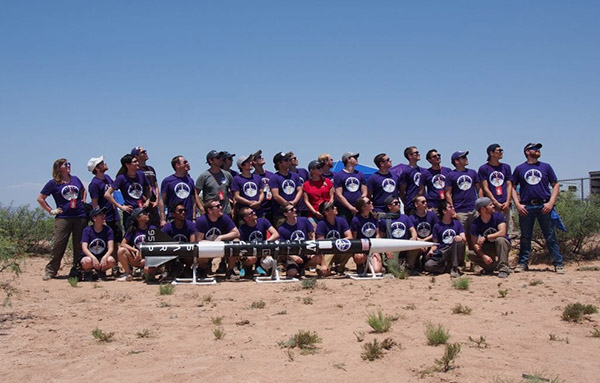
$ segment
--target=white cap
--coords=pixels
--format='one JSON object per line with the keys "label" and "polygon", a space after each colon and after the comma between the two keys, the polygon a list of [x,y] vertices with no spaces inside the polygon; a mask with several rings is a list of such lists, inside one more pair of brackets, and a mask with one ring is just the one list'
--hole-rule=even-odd
{"label": "white cap", "polygon": [[88,171],[93,172],[93,171],[98,164],[104,161],[104,158],[105,157],[101,156],[97,158],[92,158],[88,161],[87,165]]}

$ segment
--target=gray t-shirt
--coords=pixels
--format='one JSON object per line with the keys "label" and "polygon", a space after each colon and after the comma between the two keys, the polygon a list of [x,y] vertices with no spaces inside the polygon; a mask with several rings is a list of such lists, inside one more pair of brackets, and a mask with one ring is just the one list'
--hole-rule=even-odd
{"label": "gray t-shirt", "polygon": [[204,172],[197,178],[195,186],[203,202],[214,199],[220,200],[224,214],[231,214],[231,206],[229,200],[229,193],[233,177],[228,171],[222,170],[214,174],[208,170]]}

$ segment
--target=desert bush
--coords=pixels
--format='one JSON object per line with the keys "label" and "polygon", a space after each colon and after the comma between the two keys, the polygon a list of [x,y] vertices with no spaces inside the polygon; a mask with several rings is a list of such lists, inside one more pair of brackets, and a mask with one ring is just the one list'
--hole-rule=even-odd
{"label": "desert bush", "polygon": [[159,287],[159,295],[172,295],[175,289],[175,286],[170,284],[161,284]]}
{"label": "desert bush", "polygon": [[469,315],[472,313],[472,309],[468,306],[460,304],[458,304],[452,309],[452,313],[455,314]]}
{"label": "desert bush", "polygon": [[444,328],[443,325],[439,324],[436,326],[430,322],[426,324],[425,334],[428,341],[428,345],[436,346],[441,344],[445,344],[450,337],[449,331]]}
{"label": "desert bush", "polygon": [[108,343],[113,341],[114,333],[115,332],[104,333],[101,329],[97,328],[92,331],[92,333],[93,337],[99,341]]}
{"label": "desert bush", "polygon": [[377,314],[370,313],[367,318],[367,322],[375,332],[379,333],[383,333],[388,331],[391,327],[393,319],[391,316],[385,315],[383,313],[380,309]]}
{"label": "desert bush", "polygon": [[466,277],[459,277],[461,278],[454,279],[452,282],[454,288],[460,290],[468,290],[470,285],[470,278]]}
{"label": "desert bush", "polygon": [[220,340],[224,338],[225,334],[224,330],[219,328],[217,328],[213,330],[213,334],[215,338],[215,340]]}
{"label": "desert bush", "polygon": [[455,343],[453,344],[448,344],[446,345],[444,354],[441,359],[435,359],[434,363],[435,362],[438,367],[440,371],[446,372],[454,368],[453,364],[461,349],[460,343]]}
{"label": "desert bush", "polygon": [[577,302],[573,303],[567,305],[563,311],[562,316],[562,320],[570,322],[581,322],[586,315],[592,314],[598,312],[598,308],[594,305],[590,304],[586,305]]}
{"label": "desert bush", "polygon": [[266,303],[264,301],[260,300],[261,301],[253,301],[250,306],[251,309],[263,309],[266,307]]}
{"label": "desert bush", "polygon": [[16,207],[12,205],[5,206],[0,203],[0,237],[7,239],[16,245],[19,252],[25,253],[31,251],[43,241],[49,241],[52,237],[54,221],[44,210],[38,207],[33,209],[28,205],[24,205]]}
{"label": "desert bush", "polygon": [[317,285],[317,279],[315,278],[309,278],[302,280],[301,285],[303,289],[314,289]]}
{"label": "desert bush", "polygon": [[316,352],[317,348],[317,344],[323,342],[316,332],[312,332],[303,330],[300,330],[295,334],[287,341],[279,342],[279,347],[294,348],[299,348],[303,354],[310,354]]}

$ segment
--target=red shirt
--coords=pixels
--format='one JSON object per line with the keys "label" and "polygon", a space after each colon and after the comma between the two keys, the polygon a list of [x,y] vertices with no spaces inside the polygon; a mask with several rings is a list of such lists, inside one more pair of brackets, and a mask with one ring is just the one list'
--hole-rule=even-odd
{"label": "red shirt", "polygon": [[[307,194],[310,204],[317,212],[319,207],[322,202],[330,200],[330,191],[333,187],[332,183],[328,178],[323,178],[317,181],[311,180],[307,180],[303,185],[303,192]],[[309,216],[314,216],[310,213],[309,211]]]}

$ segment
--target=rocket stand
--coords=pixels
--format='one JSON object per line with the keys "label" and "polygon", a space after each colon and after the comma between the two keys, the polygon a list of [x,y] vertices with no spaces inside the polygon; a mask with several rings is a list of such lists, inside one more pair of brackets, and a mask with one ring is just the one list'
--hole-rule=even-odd
{"label": "rocket stand", "polygon": [[370,251],[367,260],[368,270],[369,268],[370,273],[365,270],[365,272],[361,274],[350,274],[347,276],[353,280],[376,280],[383,279],[383,273],[375,273],[374,270],[371,260],[372,258],[372,254]]}
{"label": "rocket stand", "polygon": [[300,280],[296,278],[281,277],[278,269],[274,268],[270,277],[255,277],[255,282],[258,283],[282,283],[297,282]]}
{"label": "rocket stand", "polygon": [[192,278],[176,278],[170,283],[173,285],[183,284],[200,285],[212,285],[217,283],[215,278],[213,277],[201,278],[197,278],[197,257],[193,258],[192,274],[193,272]]}

